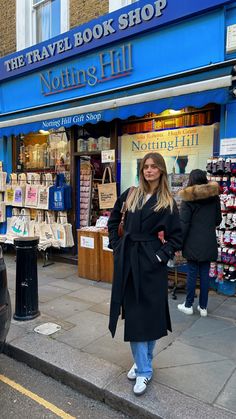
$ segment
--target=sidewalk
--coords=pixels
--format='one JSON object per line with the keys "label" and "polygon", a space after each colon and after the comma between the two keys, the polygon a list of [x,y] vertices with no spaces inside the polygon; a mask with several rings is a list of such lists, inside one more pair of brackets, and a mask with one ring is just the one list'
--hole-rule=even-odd
{"label": "sidewalk", "polygon": [[[94,398],[104,401],[111,406],[135,417],[172,419],[179,418],[183,419],[236,418],[236,298],[213,294],[210,297],[208,318],[200,318],[197,312],[192,316],[187,316],[177,310],[176,305],[184,300],[184,294],[177,294],[178,298],[175,302],[170,297],[170,307],[172,319],[173,333],[159,341],[154,360],[154,377],[145,394],[140,397],[134,396],[132,391],[133,383],[127,380],[126,374],[132,363],[129,344],[123,342],[123,326],[120,320],[115,338],[112,339],[107,328],[111,285],[78,278],[76,266],[59,263],[43,268],[41,259],[38,264],[39,290],[39,308],[42,315],[31,321],[21,322],[13,320],[7,340],[6,352],[11,356]],[[13,313],[15,298],[15,264],[14,257],[5,255],[9,287],[12,299]],[[61,326],[61,330],[49,337],[35,333],[34,327],[47,322],[52,322]]]}

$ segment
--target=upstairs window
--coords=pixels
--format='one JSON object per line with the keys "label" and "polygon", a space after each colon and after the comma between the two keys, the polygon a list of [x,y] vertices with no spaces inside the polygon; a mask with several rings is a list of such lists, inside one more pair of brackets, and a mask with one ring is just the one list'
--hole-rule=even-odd
{"label": "upstairs window", "polygon": [[119,9],[133,3],[137,2],[139,0],[109,0],[109,12],[111,12]]}
{"label": "upstairs window", "polygon": [[53,37],[60,34],[60,25],[61,7],[60,0],[33,0],[33,11],[32,9],[33,17],[33,35],[35,39],[35,43],[38,43]]}
{"label": "upstairs window", "polygon": [[16,0],[17,14],[16,30],[17,34],[17,50],[23,49],[30,46],[46,40],[58,35],[68,30],[69,30],[69,0]]}

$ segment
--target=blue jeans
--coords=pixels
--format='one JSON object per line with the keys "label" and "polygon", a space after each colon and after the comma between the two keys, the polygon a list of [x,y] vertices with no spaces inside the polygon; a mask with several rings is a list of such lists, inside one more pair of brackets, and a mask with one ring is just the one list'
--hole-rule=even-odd
{"label": "blue jeans", "polygon": [[151,378],[153,373],[152,362],[153,356],[153,352],[156,342],[156,340],[152,341],[142,342],[130,342],[130,344],[134,360],[137,366],[136,372],[136,376],[140,376],[148,378]]}
{"label": "blue jeans", "polygon": [[200,277],[200,285],[199,306],[203,309],[207,308],[208,299],[209,279],[209,274],[210,262],[202,262],[188,261],[187,285],[187,293],[185,305],[187,307],[191,307],[194,301],[195,290],[198,273]]}

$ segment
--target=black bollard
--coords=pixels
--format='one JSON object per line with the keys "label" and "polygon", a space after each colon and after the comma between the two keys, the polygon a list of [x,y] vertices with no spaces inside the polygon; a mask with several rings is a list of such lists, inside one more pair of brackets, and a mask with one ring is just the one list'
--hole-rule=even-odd
{"label": "black bollard", "polygon": [[38,308],[38,287],[37,264],[37,247],[39,240],[37,237],[26,237],[24,238],[20,238],[14,239],[14,243],[16,250],[16,286],[15,309],[14,319],[23,321],[33,319],[40,315]]}

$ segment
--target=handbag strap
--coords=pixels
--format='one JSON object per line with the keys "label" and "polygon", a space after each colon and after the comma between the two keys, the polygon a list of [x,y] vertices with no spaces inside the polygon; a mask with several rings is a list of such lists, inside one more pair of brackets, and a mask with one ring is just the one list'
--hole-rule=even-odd
{"label": "handbag strap", "polygon": [[105,167],[102,178],[102,184],[106,183],[105,182],[106,174],[108,171],[109,179],[109,183],[112,183],[112,176],[111,169],[108,165],[107,167]]}
{"label": "handbag strap", "polygon": [[128,199],[131,195],[134,190],[135,189],[137,189],[133,186],[131,187],[130,187],[126,200],[123,202],[122,207],[120,213],[121,211],[122,215],[120,223],[123,224],[124,224],[124,220],[125,214],[127,210],[127,203]]}

